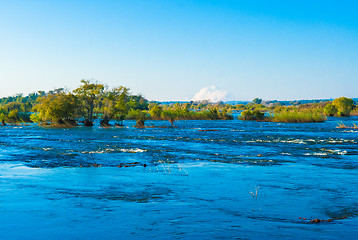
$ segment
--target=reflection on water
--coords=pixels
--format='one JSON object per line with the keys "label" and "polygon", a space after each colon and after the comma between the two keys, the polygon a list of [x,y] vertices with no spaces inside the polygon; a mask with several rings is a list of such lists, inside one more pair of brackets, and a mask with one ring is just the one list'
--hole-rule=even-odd
{"label": "reflection on water", "polygon": [[[358,122],[358,118],[332,119],[324,123],[304,124],[291,124],[233,121],[177,121],[177,128],[159,128],[137,129],[130,127],[135,124],[129,121],[126,128],[86,128],[58,129],[33,126],[15,127],[0,127],[0,204],[2,214],[0,218],[0,238],[5,239],[25,239],[30,236],[40,239],[81,239],[140,238],[170,239],[177,238],[183,239],[280,238],[351,238],[358,233],[358,191],[355,185],[358,172],[358,136],[356,131],[335,128],[340,121]],[[313,219],[332,220],[312,224]],[[152,122],[159,126],[167,123]]]}

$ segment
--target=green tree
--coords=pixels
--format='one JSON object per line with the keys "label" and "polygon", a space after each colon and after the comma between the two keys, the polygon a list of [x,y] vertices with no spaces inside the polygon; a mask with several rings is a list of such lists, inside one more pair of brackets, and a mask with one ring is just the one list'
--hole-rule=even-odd
{"label": "green tree", "polygon": [[4,127],[6,124],[5,122],[7,118],[7,110],[6,112],[5,108],[1,107],[0,110],[0,121]]}
{"label": "green tree", "polygon": [[128,88],[121,86],[108,91],[104,92],[104,97],[103,97],[101,110],[103,117],[101,123],[102,126],[109,126],[109,122],[111,119],[115,119],[120,121],[120,125],[122,125],[122,123],[126,116],[128,112],[128,107],[127,109],[126,103],[128,102],[129,94],[128,95],[129,90]]}
{"label": "green tree", "polygon": [[251,101],[255,104],[261,104],[262,103],[262,99],[260,98],[255,98]]}
{"label": "green tree", "polygon": [[337,114],[338,110],[335,105],[333,105],[329,103],[330,104],[327,104],[324,108],[324,114],[327,116],[333,116]]}
{"label": "green tree", "polygon": [[84,126],[93,126],[93,119],[94,111],[95,107],[99,105],[100,101],[103,96],[103,93],[105,88],[103,84],[95,83],[91,82],[88,80],[81,80],[82,85],[73,91],[80,101],[81,105],[81,110],[84,112],[85,118]]}
{"label": "green tree", "polygon": [[9,113],[12,110],[17,110],[19,112],[23,110],[22,104],[18,102],[8,102],[4,107]]}
{"label": "green tree", "polygon": [[8,118],[15,122],[19,119],[18,118],[19,113],[18,109],[14,109],[10,111],[8,115]]}
{"label": "green tree", "polygon": [[145,127],[145,122],[148,118],[149,117],[147,113],[145,111],[138,109],[136,110],[130,109],[129,114],[128,113],[129,118],[135,119],[136,120],[136,124],[135,127],[141,128]]}
{"label": "green tree", "polygon": [[148,110],[148,105],[149,107],[148,100],[143,97],[143,96],[139,94],[140,95],[133,95],[129,96],[129,102],[128,100],[127,104],[128,109],[138,110],[136,109],[143,110]]}
{"label": "green tree", "polygon": [[153,119],[154,118],[159,119],[161,116],[163,111],[163,107],[161,106],[157,103],[152,103],[150,104],[149,105],[149,112]]}
{"label": "green tree", "polygon": [[77,97],[71,93],[59,92],[61,93],[51,94],[39,98],[37,103],[34,107],[34,109],[37,113],[34,114],[34,116],[30,116],[31,120],[35,122],[43,122],[50,121],[51,123],[62,124],[66,124],[70,123],[75,124],[75,119],[77,115],[78,104],[79,104]]}
{"label": "green tree", "polygon": [[333,100],[332,105],[334,105],[337,109],[337,115],[341,117],[346,116],[350,116],[350,112],[352,111],[354,104],[353,100],[349,98],[344,97],[340,97]]}
{"label": "green tree", "polygon": [[174,120],[175,122],[178,118],[178,111],[174,109],[166,109],[168,110],[163,110],[162,113],[163,118],[167,120],[171,123],[171,127],[174,127]]}

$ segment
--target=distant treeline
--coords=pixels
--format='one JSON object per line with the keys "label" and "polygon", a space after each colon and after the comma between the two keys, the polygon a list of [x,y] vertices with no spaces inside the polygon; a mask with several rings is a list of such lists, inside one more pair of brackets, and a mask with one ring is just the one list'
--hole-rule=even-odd
{"label": "distant treeline", "polygon": [[[103,84],[86,80],[81,80],[81,85],[73,91],[67,91],[62,88],[56,89],[48,92],[40,91],[24,97],[20,94],[10,97],[0,99],[0,122],[4,125],[8,123],[34,122],[44,125],[73,126],[77,125],[81,123],[85,126],[93,126],[94,119],[100,119],[101,126],[110,126],[111,120],[115,121],[115,125],[121,126],[125,119],[136,119],[138,127],[143,127],[146,120],[152,119],[157,120],[168,120],[172,127],[175,120],[184,119],[205,119],[209,120],[226,119],[232,119],[232,116],[227,113],[226,109],[219,110],[217,106],[208,106],[204,110],[201,104],[180,104],[162,105],[154,102],[150,102],[141,95],[134,95],[129,92],[129,88],[122,86],[110,89]],[[194,109],[200,109],[200,111],[193,111],[191,107]]]}
{"label": "distant treeline", "polygon": [[288,106],[282,105],[277,102],[264,102],[259,97],[246,104],[236,104],[220,102],[212,103],[208,101],[192,102],[151,102],[141,95],[130,94],[129,88],[122,86],[110,89],[102,83],[85,80],[81,80],[81,85],[73,91],[68,91],[62,88],[56,89],[48,92],[40,91],[24,97],[21,93],[14,96],[0,99],[0,122],[4,125],[25,122],[35,122],[43,125],[74,126],[81,124],[85,126],[93,126],[94,120],[99,119],[101,126],[110,126],[110,123],[122,127],[124,119],[136,119],[136,127],[144,127],[146,120],[168,120],[173,128],[176,120],[230,120],[234,118],[233,113],[238,114],[241,120],[271,121],[280,122],[320,122],[325,120],[327,116],[348,116],[352,114],[357,115],[358,111],[352,99],[343,97],[330,101],[322,101],[313,103],[295,104]]}
{"label": "distant treeline", "polygon": [[[332,101],[321,102],[287,106],[281,105],[276,105],[266,106],[261,104],[261,99],[256,99],[251,103],[245,106],[245,109],[241,113],[240,119],[245,120],[270,121],[275,122],[305,123],[310,122],[321,122],[325,121],[328,116],[344,117],[348,117],[351,115],[358,115],[358,108],[354,105],[354,101],[352,99],[344,97],[340,97],[335,99]],[[251,104],[251,108],[249,107]]]}

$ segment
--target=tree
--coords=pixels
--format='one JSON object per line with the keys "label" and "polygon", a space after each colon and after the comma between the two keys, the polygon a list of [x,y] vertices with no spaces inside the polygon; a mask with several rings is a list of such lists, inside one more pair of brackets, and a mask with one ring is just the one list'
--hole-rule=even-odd
{"label": "tree", "polygon": [[178,117],[178,112],[176,110],[172,109],[166,109],[168,110],[163,110],[162,113],[163,118],[167,120],[171,123],[171,127],[174,127],[174,121],[176,121]]}
{"label": "tree", "polygon": [[4,127],[6,125],[5,121],[7,118],[7,110],[6,112],[5,108],[0,108],[0,121]]}
{"label": "tree", "polygon": [[161,106],[157,103],[153,103],[149,104],[149,112],[152,117],[159,119],[161,116],[163,111],[163,107]]}
{"label": "tree", "polygon": [[136,109],[143,110],[148,110],[148,105],[149,107],[148,100],[143,97],[143,96],[139,94],[140,95],[133,95],[129,96],[129,100],[127,104],[128,109],[129,109],[138,110]]}
{"label": "tree", "polygon": [[350,116],[350,112],[352,111],[354,104],[353,100],[349,98],[344,97],[340,97],[333,100],[332,105],[334,105],[337,109],[337,115],[341,117],[346,116]]}
{"label": "tree", "polygon": [[14,109],[10,111],[8,115],[8,118],[15,122],[18,120],[18,116],[19,112],[18,109]]}
{"label": "tree", "polygon": [[4,107],[9,113],[12,110],[18,110],[20,113],[20,111],[24,109],[22,109],[22,104],[18,102],[8,102]]}
{"label": "tree", "polygon": [[102,84],[90,82],[89,80],[81,80],[82,85],[73,91],[75,94],[79,99],[82,105],[81,110],[84,110],[85,120],[84,125],[87,126],[93,126],[93,119],[94,109],[99,103],[102,97],[103,97],[104,85]]}
{"label": "tree", "polygon": [[30,117],[32,121],[37,122],[41,122],[50,121],[51,123],[62,124],[70,123],[75,124],[75,119],[77,115],[76,111],[78,108],[78,100],[76,96],[70,93],[59,92],[61,93],[51,94],[39,98],[37,103],[34,107],[34,111],[38,112],[31,116]]}
{"label": "tree", "polygon": [[145,127],[145,122],[148,118],[148,114],[144,111],[139,109],[135,110],[131,109],[128,114],[130,118],[136,119],[136,123],[135,127],[141,128]]}
{"label": "tree", "polygon": [[262,103],[262,99],[258,98],[255,98],[251,101],[255,104],[261,104]]}
{"label": "tree", "polygon": [[101,125],[104,126],[109,126],[109,122],[111,119],[115,119],[120,121],[121,123],[118,125],[123,125],[122,123],[125,117],[128,113],[128,109],[126,105],[128,101],[129,93],[128,95],[129,90],[128,88],[121,86],[108,91],[104,92],[104,98],[103,96],[101,111],[103,116],[102,118]]}
{"label": "tree", "polygon": [[327,104],[324,108],[324,112],[326,116],[333,116],[337,114],[338,110],[335,105],[333,105],[329,103],[330,104]]}

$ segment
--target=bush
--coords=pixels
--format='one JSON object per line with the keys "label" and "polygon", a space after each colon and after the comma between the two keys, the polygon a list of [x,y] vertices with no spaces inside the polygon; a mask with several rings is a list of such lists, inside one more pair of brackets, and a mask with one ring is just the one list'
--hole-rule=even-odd
{"label": "bush", "polygon": [[128,117],[130,119],[134,119],[136,120],[136,124],[135,127],[137,127],[141,128],[145,126],[145,122],[149,117],[145,110],[143,111],[139,109],[135,110],[131,109],[129,112]]}
{"label": "bush", "polygon": [[264,120],[265,118],[265,114],[261,112],[258,110],[246,110],[241,112],[241,116],[239,116],[239,119],[244,120]]}
{"label": "bush", "polygon": [[337,114],[338,110],[335,105],[329,104],[327,104],[324,108],[324,112],[326,116],[333,116]]}
{"label": "bush", "polygon": [[271,117],[270,117],[266,119],[273,122],[294,123],[302,123],[319,122],[323,122],[327,119],[326,118],[323,113],[319,110],[312,109],[308,109],[304,110],[300,110],[302,111],[294,110],[284,111],[276,113]]}
{"label": "bush", "polygon": [[333,100],[332,105],[334,105],[337,109],[338,110],[337,114],[339,117],[350,116],[350,112],[352,111],[354,104],[353,100],[349,98],[344,97],[340,97]]}

